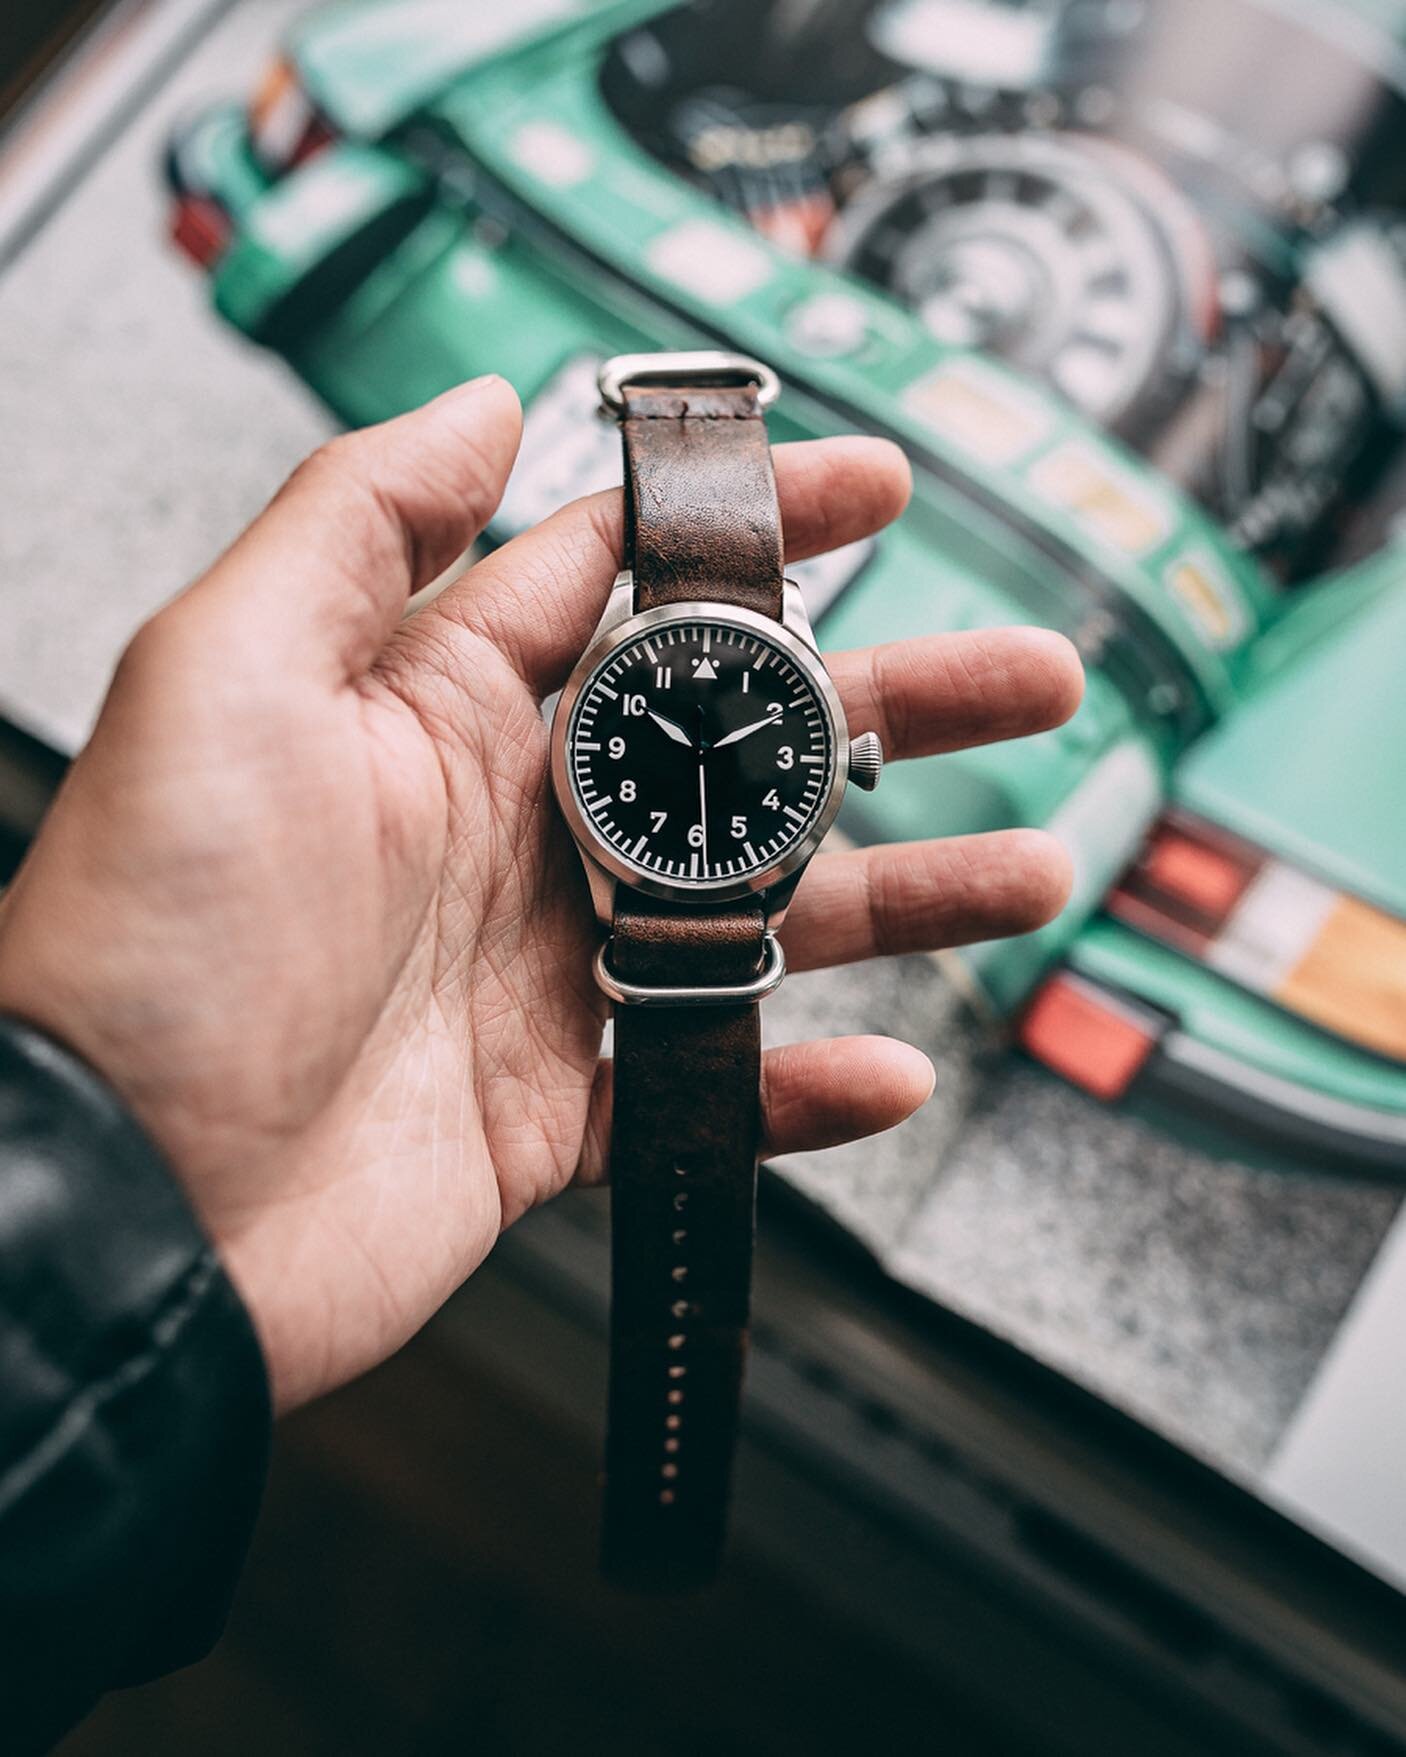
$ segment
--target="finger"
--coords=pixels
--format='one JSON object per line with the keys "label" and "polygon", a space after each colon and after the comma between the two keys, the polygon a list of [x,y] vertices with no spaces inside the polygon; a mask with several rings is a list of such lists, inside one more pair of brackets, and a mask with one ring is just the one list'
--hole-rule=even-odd
{"label": "finger", "polygon": [[928,1101],[936,1085],[935,1069],[926,1055],[907,1043],[880,1036],[856,1036],[778,1046],[763,1055],[763,1158],[827,1148],[880,1133],[899,1124]]}
{"label": "finger", "polygon": [[[778,1046],[767,1051],[762,1058],[762,1157],[772,1157],[822,1149],[876,1134],[897,1125],[927,1102],[935,1086],[932,1062],[918,1049],[896,1040],[877,1036],[856,1036]],[[586,1186],[606,1181],[613,1063],[602,1061],[592,1093],[591,1112],[575,1181]]]}
{"label": "finger", "polygon": [[462,385],[405,416],[334,439],[300,465],[266,510],[211,570],[167,614],[187,622],[198,617],[208,650],[226,664],[232,648],[249,650],[260,658],[316,668],[338,684],[363,673],[400,619],[407,597],[450,565],[478,535],[500,500],[520,440],[521,418],[517,397],[505,380],[491,376]]}
{"label": "finger", "polygon": [[[543,695],[559,685],[582,650],[600,614],[608,586],[621,564],[623,529],[622,494],[615,489],[575,501],[478,564],[421,614],[448,617],[505,651],[524,678]],[[798,560],[864,538],[892,521],[905,506],[912,483],[904,453],[888,441],[863,437],[844,437],[778,446],[773,454],[788,560]]]}
{"label": "finger", "polygon": [[941,634],[827,656],[827,663],[842,701],[851,735],[868,730],[878,731],[888,759],[919,757],[1035,733],[1064,723],[1076,711],[1083,694],[1083,669],[1076,650],[1064,636],[1042,627],[1016,627]]}
{"label": "finger", "polygon": [[1054,837],[1041,830],[1017,829],[976,835],[889,845],[820,855],[809,866],[781,930],[789,969],[796,971],[848,963],[878,956],[923,951],[1032,931],[1054,917],[1068,900],[1073,873],[1067,852]]}

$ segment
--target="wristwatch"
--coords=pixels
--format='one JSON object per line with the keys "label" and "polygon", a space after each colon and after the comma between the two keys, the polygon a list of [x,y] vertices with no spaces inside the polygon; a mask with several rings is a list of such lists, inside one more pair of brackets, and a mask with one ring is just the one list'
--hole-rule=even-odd
{"label": "wristwatch", "polygon": [[601,1567],[619,1585],[677,1591],[707,1584],[721,1560],[748,1321],[760,1115],[760,1000],[779,985],[786,967],[776,933],[804,868],[836,815],[847,780],[874,787],[883,755],[872,731],[852,740],[796,585],[784,576],[781,523],[764,414],[781,387],[770,367],[741,355],[711,351],[621,356],[604,363],[598,379],[604,409],[618,418],[623,436],[627,549],[595,632],[559,698],[552,729],[552,772],[559,805],[581,853],[602,935],[593,973],[614,1006],[614,1091],[611,1147],[612,1307]]}

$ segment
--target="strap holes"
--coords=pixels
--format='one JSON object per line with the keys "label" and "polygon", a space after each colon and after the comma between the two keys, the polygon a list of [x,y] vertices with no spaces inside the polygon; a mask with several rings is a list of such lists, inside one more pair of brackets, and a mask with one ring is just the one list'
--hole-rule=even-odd
{"label": "strap holes", "polygon": [[673,1198],[673,1207],[676,1212],[682,1212],[687,1205],[688,1197],[686,1192],[677,1192]]}
{"label": "strap holes", "polygon": [[689,1303],[685,1300],[680,1300],[673,1303],[670,1309],[673,1316],[677,1319],[682,1319],[688,1315],[689,1311]]}
{"label": "strap holes", "polygon": [[665,1423],[666,1429],[672,1430],[678,1430],[681,1426],[682,1420],[681,1416],[674,1414],[666,1416]]}
{"label": "strap holes", "polygon": [[667,1437],[664,1442],[664,1448],[665,1452],[670,1454],[677,1453],[680,1447],[680,1440],[676,1437]]}
{"label": "strap holes", "polygon": [[683,1244],[687,1237],[687,1233],[685,1229],[680,1228],[673,1231],[672,1235],[672,1241],[675,1246],[679,1246]]}
{"label": "strap holes", "polygon": [[680,1405],[684,1400],[684,1394],[682,1389],[675,1388],[668,1391],[667,1396],[667,1401],[672,1405]]}
{"label": "strap holes", "polygon": [[672,1279],[676,1282],[683,1282],[687,1277],[688,1271],[686,1266],[682,1265],[677,1265],[672,1268],[671,1273]]}
{"label": "strap holes", "polygon": [[667,1342],[668,1347],[673,1350],[678,1350],[684,1348],[686,1341],[685,1333],[677,1332],[668,1337]]}
{"label": "strap holes", "polygon": [[677,1478],[679,1473],[679,1466],[671,1461],[661,1466],[661,1476],[669,1480],[673,1480]]}
{"label": "strap holes", "polygon": [[674,1489],[666,1489],[661,1490],[658,1497],[660,1504],[667,1506],[674,1504],[676,1497]]}

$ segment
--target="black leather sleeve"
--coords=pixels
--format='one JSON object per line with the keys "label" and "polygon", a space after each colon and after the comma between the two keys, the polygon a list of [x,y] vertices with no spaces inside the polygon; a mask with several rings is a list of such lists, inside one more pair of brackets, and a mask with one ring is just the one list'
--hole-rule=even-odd
{"label": "black leather sleeve", "polygon": [[266,1372],[251,1322],[163,1159],[104,1083],[70,1053],[22,1023],[0,1018],[0,1747],[14,1755],[47,1750],[109,1687],[142,1681],[203,1656],[219,1636],[249,1539],[266,1472],[271,1420]]}

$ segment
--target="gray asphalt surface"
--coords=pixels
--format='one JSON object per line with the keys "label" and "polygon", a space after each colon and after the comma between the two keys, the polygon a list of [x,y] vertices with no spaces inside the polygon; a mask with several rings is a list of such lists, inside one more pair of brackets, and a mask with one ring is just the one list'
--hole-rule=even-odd
{"label": "gray asphalt surface", "polygon": [[[882,1253],[895,1273],[1051,1362],[1232,1471],[1253,1476],[1291,1413],[1398,1204],[1393,1192],[1335,1177],[1279,1176],[1191,1152],[1100,1109],[1026,1063],[991,1053],[930,961],[912,958],[855,972],[793,979],[769,1009],[771,1038],[876,1028],[920,1042],[937,1061],[940,1088],[924,1115],[888,1137],[783,1169]],[[286,0],[245,0],[125,136],[0,284],[0,566],[6,611],[0,631],[0,709],[66,749],[81,744],[126,636],[231,538],[331,423],[288,373],[222,327],[208,311],[200,278],[165,244],[157,161],[172,119],[200,101],[245,90],[293,5]]]}

